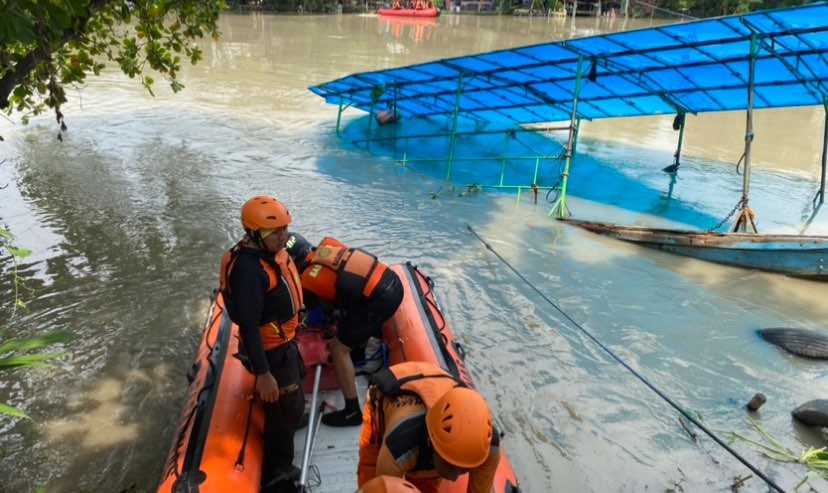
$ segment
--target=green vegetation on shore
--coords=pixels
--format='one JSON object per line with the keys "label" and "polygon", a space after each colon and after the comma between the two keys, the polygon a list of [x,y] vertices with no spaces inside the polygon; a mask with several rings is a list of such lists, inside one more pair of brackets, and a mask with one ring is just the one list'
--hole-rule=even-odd
{"label": "green vegetation on shore", "polygon": [[[628,0],[627,14],[634,17],[656,17],[660,18],[691,17],[702,18],[743,13],[758,10],[780,8],[811,3],[817,0]],[[251,9],[285,13],[307,13],[362,12],[376,8],[377,0],[288,0],[228,0],[228,6],[232,9]],[[483,13],[509,13],[516,9],[530,9],[534,12],[546,12],[560,10],[570,10],[573,0],[499,0],[493,3],[493,10]],[[625,4],[624,0],[602,0],[601,9],[607,13],[613,10],[617,14],[622,14]],[[598,0],[580,0],[579,10],[597,8]],[[447,8],[453,0],[436,0],[435,5],[439,8]]]}

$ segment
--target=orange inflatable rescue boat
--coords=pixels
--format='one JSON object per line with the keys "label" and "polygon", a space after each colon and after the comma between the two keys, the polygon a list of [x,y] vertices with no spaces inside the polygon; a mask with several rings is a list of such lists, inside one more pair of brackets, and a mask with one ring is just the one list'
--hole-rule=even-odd
{"label": "orange inflatable rescue boat", "polygon": [[[237,326],[231,322],[218,292],[214,297],[195,361],[188,375],[189,386],[158,489],[159,493],[258,492],[261,478],[263,410],[259,399],[250,399],[254,391],[254,380],[234,355],[238,349]],[[308,396],[309,425],[296,432],[294,465],[301,467],[298,491],[318,493],[352,492],[357,489],[356,467],[358,459],[360,427],[332,428],[320,424],[322,412],[342,407],[342,395],[338,387],[326,344],[332,332],[323,324],[297,332],[298,343],[309,372],[303,387]],[[410,263],[389,266],[399,275],[404,287],[404,297],[401,305],[392,318],[383,325],[377,364],[373,368],[411,361],[422,361],[437,364],[472,388],[475,388],[465,364],[465,352],[452,333],[434,296],[432,280]],[[501,443],[501,459],[495,478],[494,493],[519,493],[518,481],[507,456],[508,436]],[[439,493],[466,493],[467,474],[454,481],[442,481]],[[368,381],[366,376],[358,376],[357,381],[362,403]],[[357,362],[358,373],[367,373],[368,364],[361,367]]]}
{"label": "orange inflatable rescue boat", "polygon": [[264,412],[260,402],[251,398],[254,388],[254,378],[234,355],[238,350],[238,327],[231,322],[220,293],[215,293],[196,358],[188,374],[189,385],[172,444],[164,468],[158,492],[171,493],[188,492],[211,493],[234,493],[259,492],[263,447],[262,438]]}

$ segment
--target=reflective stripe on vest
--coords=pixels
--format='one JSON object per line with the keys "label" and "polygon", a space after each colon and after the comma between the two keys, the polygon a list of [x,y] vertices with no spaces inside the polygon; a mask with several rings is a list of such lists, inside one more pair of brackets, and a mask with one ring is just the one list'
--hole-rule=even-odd
{"label": "reflective stripe on vest", "polygon": [[337,272],[336,287],[346,293],[360,293],[366,298],[370,297],[388,266],[378,261],[376,257],[365,251],[357,248],[348,248],[344,246],[323,245],[319,247],[309,263],[329,267]]}
{"label": "reflective stripe on vest", "polygon": [[388,367],[400,382],[400,390],[416,393],[428,410],[447,392],[461,384],[452,375],[435,364],[416,361],[402,363]]}
{"label": "reflective stripe on vest", "polygon": [[[290,301],[290,317],[284,316],[279,318],[283,321],[276,320],[270,321],[260,326],[259,330],[265,350],[268,350],[288,342],[294,338],[296,330],[299,324],[299,311],[303,302],[298,272],[292,259],[286,250],[282,249],[275,255],[273,263],[278,270],[278,276],[275,280],[274,289],[281,284],[287,288],[291,294]],[[269,277],[273,274],[275,278],[277,274],[269,262],[262,260],[262,264]]]}
{"label": "reflective stripe on vest", "polygon": [[370,402],[375,417],[372,421],[372,431],[370,441],[381,446],[385,435],[385,397],[392,399],[401,396],[414,394],[421,400],[427,412],[445,393],[455,387],[464,385],[449,373],[433,363],[411,361],[394,365],[388,368],[396,378],[400,386],[400,390],[393,395],[386,395],[375,384],[369,388]]}
{"label": "reflective stripe on vest", "polygon": [[246,253],[257,257],[262,268],[268,277],[268,287],[266,296],[271,295],[280,285],[289,291],[289,299],[285,300],[284,313],[280,314],[278,319],[268,321],[259,326],[259,330],[264,347],[268,350],[290,341],[294,336],[299,323],[298,318],[299,310],[303,302],[298,272],[294,263],[287,252],[283,249],[270,259],[256,252],[242,251],[240,243],[223,255],[221,265],[219,287],[222,292],[228,312],[233,320],[234,314],[232,303],[232,295],[229,284],[230,275],[240,254]]}

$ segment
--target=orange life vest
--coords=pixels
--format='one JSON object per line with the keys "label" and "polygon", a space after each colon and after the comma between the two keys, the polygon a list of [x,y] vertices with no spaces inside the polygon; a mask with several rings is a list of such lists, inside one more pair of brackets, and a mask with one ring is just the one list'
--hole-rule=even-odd
{"label": "orange life vest", "polygon": [[367,439],[369,443],[381,445],[385,432],[385,416],[386,408],[393,405],[392,399],[404,395],[416,395],[422,401],[427,411],[448,391],[463,384],[449,373],[433,363],[414,361],[410,361],[391,366],[386,370],[380,370],[372,376],[372,384],[369,390],[369,405],[371,409],[370,426],[371,434],[370,438],[363,436],[361,440]]}
{"label": "orange life vest", "polygon": [[349,248],[337,240],[326,236],[309,259],[308,266],[302,273],[302,287],[310,291],[323,300],[330,301],[335,299],[338,291],[348,296],[356,296],[358,292],[364,298],[369,298],[387,269],[386,265],[378,261],[377,257],[359,248]]}
{"label": "orange life vest", "polygon": [[[235,315],[229,283],[230,274],[239,256],[243,254],[251,254],[257,256],[261,265],[269,280],[269,284],[266,297],[267,301],[278,304],[276,311],[277,316],[270,320],[262,320],[259,329],[265,351],[269,350],[292,340],[299,323],[299,311],[303,302],[300,280],[295,264],[287,252],[283,249],[273,256],[243,248],[240,242],[222,256],[219,287],[231,318],[235,321]],[[281,287],[288,290],[289,296],[276,296],[276,290]]]}

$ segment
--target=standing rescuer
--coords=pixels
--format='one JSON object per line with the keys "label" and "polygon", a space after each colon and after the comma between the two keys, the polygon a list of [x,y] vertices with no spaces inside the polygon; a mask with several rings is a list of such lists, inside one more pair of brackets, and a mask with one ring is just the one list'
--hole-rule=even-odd
{"label": "standing rescuer", "polygon": [[263,402],[266,417],[264,427],[264,459],[262,469],[262,491],[291,492],[297,469],[292,465],[294,454],[294,434],[304,412],[304,396],[300,384],[306,370],[294,338],[299,321],[299,310],[303,301],[299,277],[295,264],[284,248],[288,235],[287,227],[291,222],[290,212],[282,203],[270,196],[256,196],[246,201],[241,210],[241,221],[246,235],[221,258],[220,289],[231,319],[238,325],[242,348],[248,369],[255,375],[255,392]]}

